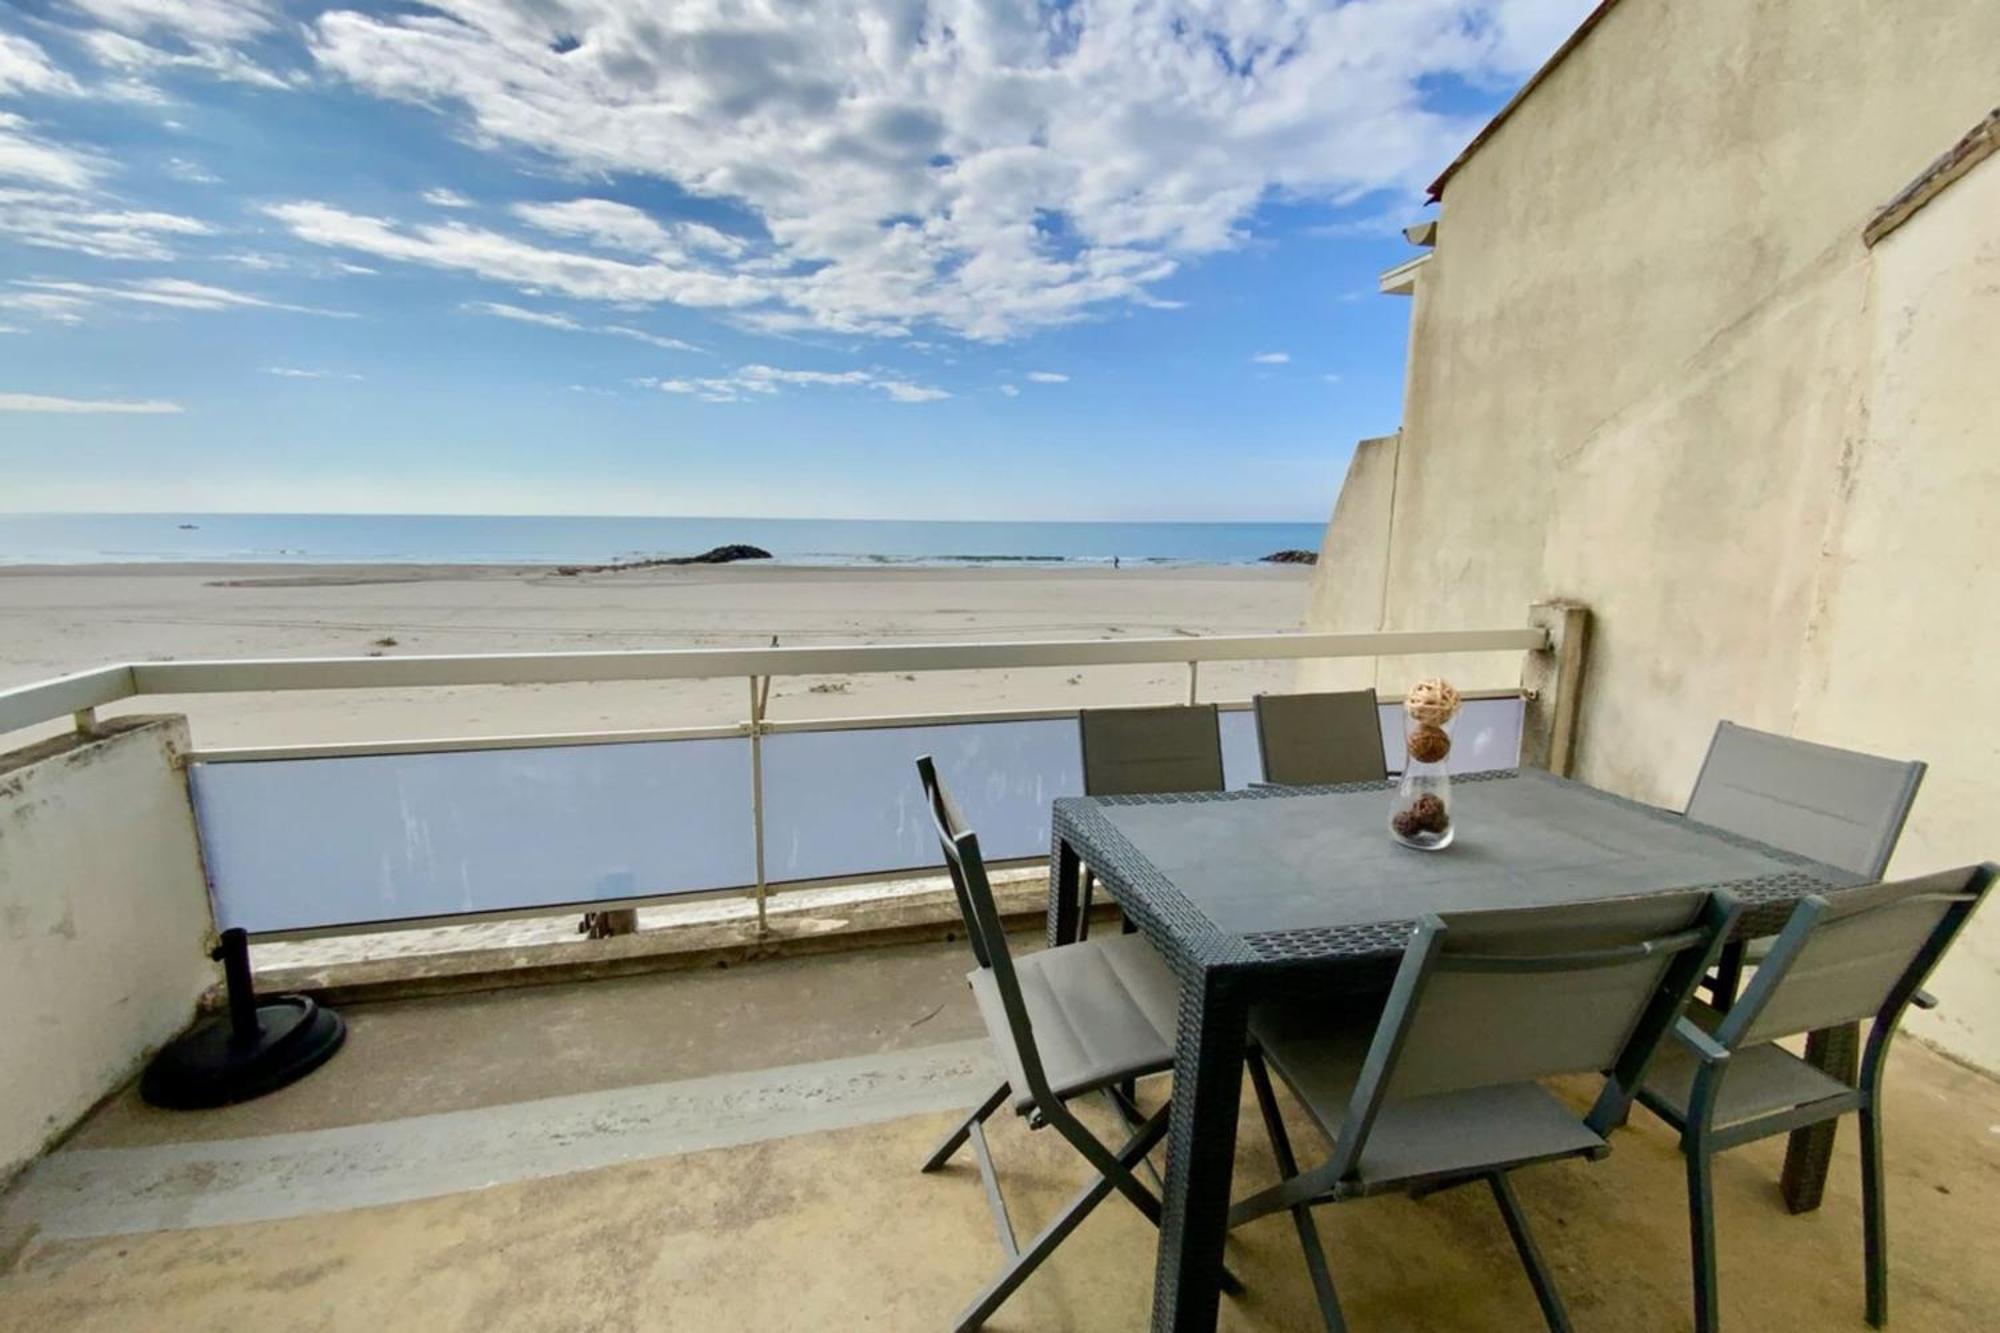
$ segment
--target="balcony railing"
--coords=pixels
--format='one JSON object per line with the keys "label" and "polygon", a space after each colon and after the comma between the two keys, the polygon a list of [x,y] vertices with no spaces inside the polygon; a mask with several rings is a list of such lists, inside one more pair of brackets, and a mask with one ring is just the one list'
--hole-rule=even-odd
{"label": "balcony railing", "polygon": [[[96,709],[139,696],[733,678],[745,681],[743,720],[722,726],[523,735],[398,738],[352,743],[194,750],[185,758],[217,924],[271,939],[561,910],[627,908],[695,894],[749,893],[762,931],[766,896],[780,888],[902,876],[933,868],[910,763],[921,752],[939,756],[995,860],[1025,860],[1047,854],[1049,801],[1081,790],[1074,708],[786,720],[767,715],[772,681],[783,677],[1172,663],[1186,666],[1188,701],[1197,697],[1203,663],[1526,653],[1524,688],[1473,695],[1454,760],[1465,767],[1505,767],[1567,732],[1555,694],[1563,645],[1545,624],[1497,630],[914,645],[130,663],[0,692],[0,734],[70,716],[81,731],[97,728]],[[1232,786],[1257,777],[1256,744],[1247,700],[1220,703],[1226,768]],[[1401,756],[1393,699],[1384,699],[1385,755]]]}

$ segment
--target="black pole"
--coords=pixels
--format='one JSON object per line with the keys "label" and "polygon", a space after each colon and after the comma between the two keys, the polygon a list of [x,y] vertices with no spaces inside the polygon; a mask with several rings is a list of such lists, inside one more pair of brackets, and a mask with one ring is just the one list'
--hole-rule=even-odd
{"label": "black pole", "polygon": [[236,1044],[246,1046],[255,1044],[260,1036],[257,999],[249,961],[247,931],[241,928],[231,928],[222,932],[220,945],[215,954],[223,964],[232,1037]]}

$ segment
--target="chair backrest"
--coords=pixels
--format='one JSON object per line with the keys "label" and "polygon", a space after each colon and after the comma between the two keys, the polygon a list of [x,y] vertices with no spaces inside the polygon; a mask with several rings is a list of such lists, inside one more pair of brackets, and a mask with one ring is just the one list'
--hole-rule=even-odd
{"label": "chair backrest", "polygon": [[1376,1112],[1384,1101],[1513,1084],[1556,1075],[1613,1071],[1625,1087],[1636,1087],[1647,1063],[1722,947],[1738,908],[1728,893],[1692,891],[1543,907],[1430,916],[1420,920],[1404,956],[1336,1142],[1343,1175],[1357,1164]]}
{"label": "chair backrest", "polygon": [[1353,691],[1291,694],[1257,694],[1254,699],[1258,743],[1264,781],[1287,785],[1309,785],[1379,780],[1387,777],[1377,693],[1371,688]]}
{"label": "chair backrest", "polygon": [[[936,772],[932,756],[924,755],[917,758],[917,766],[927,805],[942,851],[970,948],[981,968],[990,966],[990,950],[975,910],[964,857],[958,848],[957,839],[970,831],[959,808]],[[984,869],[982,860],[979,867],[982,879]],[[999,943],[1005,947],[1004,936]]]}
{"label": "chair backrest", "polygon": [[1803,900],[1714,1035],[1726,1047],[1754,1044],[1867,1019],[1876,1020],[1878,1038],[1886,1038],[1909,1001],[1962,928],[1994,879],[1995,867],[1984,864]]}
{"label": "chair backrest", "polygon": [[991,977],[1000,998],[1028,1086],[1015,1092],[1031,1094],[1044,1109],[1054,1103],[1035,1041],[1032,1028],[975,833],[964,826],[964,819],[936,771],[932,756],[925,755],[916,760],[921,783],[976,960]]}
{"label": "chair backrest", "polygon": [[1898,761],[1765,733],[1725,721],[1719,724],[1685,810],[1688,818],[1878,880],[1885,871],[1925,771],[1924,763]]}
{"label": "chair backrest", "polygon": [[1138,795],[1219,791],[1225,786],[1217,711],[1213,704],[1084,710],[1078,714],[1085,794],[1093,796]]}

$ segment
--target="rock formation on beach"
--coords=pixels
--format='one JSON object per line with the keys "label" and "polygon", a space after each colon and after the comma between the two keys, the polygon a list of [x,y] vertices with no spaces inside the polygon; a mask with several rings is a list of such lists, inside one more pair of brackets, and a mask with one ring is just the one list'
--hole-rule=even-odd
{"label": "rock formation on beach", "polygon": [[1317,565],[1317,552],[1300,549],[1286,549],[1268,555],[1262,558],[1262,562],[1268,563]]}
{"label": "rock formation on beach", "polygon": [[679,566],[699,564],[722,564],[745,560],[761,560],[773,558],[770,552],[749,544],[726,544],[697,555],[676,557],[667,557],[593,565],[571,565],[559,566],[556,571],[559,575],[572,576],[587,573],[611,573],[667,566]]}

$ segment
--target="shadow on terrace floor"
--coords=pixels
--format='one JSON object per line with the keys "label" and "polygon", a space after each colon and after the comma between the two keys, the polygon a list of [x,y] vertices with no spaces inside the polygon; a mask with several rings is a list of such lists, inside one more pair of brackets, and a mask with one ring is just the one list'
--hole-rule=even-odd
{"label": "shadow on terrace floor", "polygon": [[[914,1169],[934,1140],[992,1079],[956,946],[926,945],[751,966],[349,1008],[350,1046],[306,1083],[255,1104],[192,1116],[153,1112],[124,1091],[0,1201],[0,1326],[38,1330],[226,1327],[308,1329],[939,1329],[1000,1261],[971,1164],[928,1178]],[[1908,1330],[1988,1329],[2000,1299],[1993,1216],[2000,1199],[2000,1087],[1905,1042],[1890,1076],[1889,1154],[1893,1325]],[[1640,1111],[1607,1162],[1526,1170],[1517,1184],[1581,1330],[1687,1327],[1683,1179],[1672,1138]],[[1485,1193],[1468,1189],[1423,1201],[1369,1200],[1320,1214],[1355,1329],[1475,1330],[1538,1327],[1533,1299]],[[1857,1182],[1850,1125],[1821,1212],[1789,1218],[1776,1197],[1781,1142],[1738,1151],[1718,1164],[1725,1314],[1733,1328],[1863,1329]],[[991,1325],[1003,1330],[1132,1330],[1146,1326],[1154,1237],[1135,1212],[1114,1197],[1069,1240]],[[1235,1234],[1230,1253],[1249,1294],[1224,1304],[1224,1328],[1270,1330],[1315,1327],[1306,1275],[1282,1216]],[[994,1148],[1020,1227],[1032,1230],[1084,1177],[1066,1145],[1017,1121],[995,1122]],[[1275,1178],[1254,1108],[1246,1103],[1238,1191]]]}

